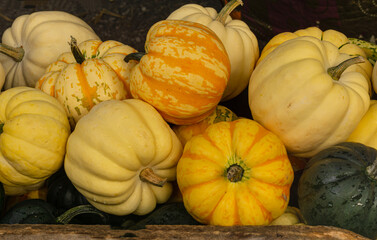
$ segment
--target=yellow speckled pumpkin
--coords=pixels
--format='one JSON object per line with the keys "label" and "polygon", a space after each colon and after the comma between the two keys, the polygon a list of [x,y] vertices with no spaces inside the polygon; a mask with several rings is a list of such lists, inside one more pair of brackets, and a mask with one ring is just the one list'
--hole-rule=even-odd
{"label": "yellow speckled pumpkin", "polygon": [[45,73],[36,84],[36,87],[55,97],[62,103],[66,110],[72,127],[74,127],[77,121],[83,116],[88,113],[93,106],[99,102],[111,99],[125,99],[131,96],[128,90],[129,70],[137,63],[132,61],[128,63],[123,61],[125,56],[137,51],[129,46],[116,41],[110,40],[103,42],[99,40],[88,40],[81,43],[77,46],[76,40],[72,38],[71,45],[72,52],[67,52],[60,55],[56,62],[50,64]]}
{"label": "yellow speckled pumpkin", "polygon": [[[140,61],[131,71],[130,78],[130,90],[133,97],[141,99],[149,103],[159,111],[166,121],[179,125],[184,125],[196,123],[207,117],[214,109],[221,99],[224,91],[227,85],[230,74],[230,61],[225,48],[221,41],[214,32],[204,25],[197,23],[179,20],[163,20],[153,25],[149,30],[145,45],[146,54],[141,57],[137,56]],[[136,59],[131,55],[124,60]]]}
{"label": "yellow speckled pumpkin", "polygon": [[184,204],[188,212],[201,223],[215,225],[267,225],[285,212],[290,196],[290,189],[294,175],[285,147],[278,137],[253,120],[243,118],[230,122],[219,122],[208,127],[204,133],[193,137],[186,143],[183,154],[177,165],[177,182],[182,195]]}

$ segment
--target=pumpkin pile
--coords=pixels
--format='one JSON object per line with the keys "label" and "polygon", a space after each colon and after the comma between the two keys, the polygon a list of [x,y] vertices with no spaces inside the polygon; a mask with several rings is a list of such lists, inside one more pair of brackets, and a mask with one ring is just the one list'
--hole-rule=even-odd
{"label": "pumpkin pile", "polygon": [[[151,26],[145,40],[145,52],[140,52],[125,43],[115,40],[102,41],[87,23],[68,13],[56,11],[37,12],[17,18],[11,27],[4,32],[0,46],[0,177],[0,203],[2,207],[0,223],[55,223],[116,224],[132,229],[151,224],[202,224],[228,226],[241,225],[291,225],[296,224],[325,225],[343,228],[371,238],[377,238],[376,200],[377,180],[377,87],[376,46],[368,42],[348,37],[336,30],[310,27],[276,35],[260,51],[258,41],[246,23],[229,15],[234,9],[243,4],[241,0],[232,0],[218,13],[213,8],[192,4],[186,4]],[[247,90],[249,111],[252,118],[237,115],[225,102],[239,95]],[[83,213],[97,215],[88,220]]]}

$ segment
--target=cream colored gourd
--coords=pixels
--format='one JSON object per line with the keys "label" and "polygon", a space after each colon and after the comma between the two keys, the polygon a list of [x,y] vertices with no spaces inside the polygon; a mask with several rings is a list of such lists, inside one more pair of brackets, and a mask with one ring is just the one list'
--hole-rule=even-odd
{"label": "cream colored gourd", "polygon": [[34,87],[37,80],[44,74],[46,67],[58,57],[61,53],[69,51],[69,45],[66,43],[70,41],[70,35],[74,36],[79,43],[89,39],[100,39],[90,26],[78,17],[63,11],[40,11],[17,17],[9,28],[5,30],[2,36],[2,44],[0,44],[0,52],[5,53],[0,55],[0,62],[3,66],[6,74],[5,89],[17,86],[25,86]]}
{"label": "cream colored gourd", "polygon": [[0,121],[1,125],[0,146],[0,180],[3,184],[7,195],[18,195],[41,187],[46,179],[54,173],[62,166],[65,152],[66,141],[70,133],[70,128],[66,114],[60,103],[54,98],[34,88],[26,87],[15,87],[5,91],[0,94]]}
{"label": "cream colored gourd", "polygon": [[72,52],[67,52],[60,55],[57,60],[49,65],[45,73],[37,82],[36,87],[56,98],[62,103],[65,108],[72,127],[74,127],[78,120],[83,116],[88,113],[93,106],[99,102],[111,99],[125,99],[130,97],[129,90],[129,74],[130,70],[136,63],[134,60],[127,63],[123,60],[126,55],[137,51],[133,48],[118,41],[108,40],[103,42],[99,40],[88,40],[81,43],[77,46],[74,37],[71,42]]}
{"label": "cream colored gourd", "polygon": [[231,65],[231,74],[226,88],[222,97],[222,101],[230,100],[240,94],[247,86],[249,82],[249,79],[259,56],[259,49],[257,39],[246,23],[241,20],[233,19],[229,16],[230,12],[239,5],[244,3],[240,0],[232,0],[218,13],[214,8],[208,7],[203,7],[197,4],[186,4],[172,12],[167,19],[183,20],[195,22],[205,25],[215,32],[224,45],[229,57]]}
{"label": "cream colored gourd", "polygon": [[280,137],[289,151],[293,156],[310,157],[319,151],[334,144],[345,141],[356,127],[362,117],[368,109],[370,100],[369,94],[370,90],[370,72],[359,64],[351,64],[335,81],[327,70],[352,57],[344,48],[340,49],[329,41],[322,41],[316,37],[302,36],[283,42],[261,60],[251,76],[249,88],[249,105],[254,119],[259,122],[265,127]]}
{"label": "cream colored gourd", "polygon": [[67,145],[67,152],[64,164],[67,175],[74,185],[87,199],[91,204],[100,210],[111,214],[120,215],[134,214],[143,215],[152,211],[158,203],[163,203],[167,201],[172,193],[172,184],[168,181],[174,181],[176,177],[176,165],[182,153],[182,145],[173,131],[157,111],[150,104],[138,99],[127,99],[125,100],[109,100],[98,104],[85,116],[78,122],[75,129],[69,137]]}

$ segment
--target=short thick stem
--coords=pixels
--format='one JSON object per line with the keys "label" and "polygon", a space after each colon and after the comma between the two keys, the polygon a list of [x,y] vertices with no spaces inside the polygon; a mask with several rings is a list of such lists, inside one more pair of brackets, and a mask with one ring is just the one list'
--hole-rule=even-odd
{"label": "short thick stem", "polygon": [[163,187],[167,180],[167,178],[162,178],[156,175],[151,168],[145,168],[140,172],[139,176],[140,180],[151,184],[159,187]]}
{"label": "short thick stem", "polygon": [[227,176],[228,180],[232,182],[236,182],[241,181],[243,176],[244,170],[242,167],[236,164],[232,164],[227,170]]}
{"label": "short thick stem", "polygon": [[73,37],[71,35],[71,42],[69,42],[70,48],[71,46],[71,51],[77,63],[81,64],[82,63],[85,61],[85,57],[80,50],[77,44],[77,40]]}
{"label": "short thick stem", "polygon": [[365,62],[364,58],[362,56],[358,56],[353,58],[348,59],[336,66],[332,67],[327,70],[327,73],[335,80],[339,80],[343,72],[350,66],[356,64]]}
{"label": "short thick stem", "polygon": [[376,180],[377,180],[377,158],[373,163],[373,164],[367,167],[366,169],[367,175],[368,173],[369,178]]}
{"label": "short thick stem", "polygon": [[126,56],[124,59],[124,61],[128,63],[129,61],[133,60],[140,61],[141,59],[145,54],[146,53],[140,52],[134,52],[136,53],[131,53],[127,55]]}
{"label": "short thick stem", "polygon": [[23,48],[21,47],[12,47],[2,43],[0,43],[0,53],[2,53],[12,58],[17,62],[21,62],[24,56],[25,52]]}
{"label": "short thick stem", "polygon": [[232,0],[226,4],[219,13],[217,17],[216,16],[216,20],[224,24],[227,18],[234,9],[240,5],[244,5],[243,4],[242,0]]}

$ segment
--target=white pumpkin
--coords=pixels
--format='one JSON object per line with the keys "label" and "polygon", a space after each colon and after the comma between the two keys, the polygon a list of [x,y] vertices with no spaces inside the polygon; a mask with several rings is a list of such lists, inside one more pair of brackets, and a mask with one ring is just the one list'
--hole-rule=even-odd
{"label": "white pumpkin", "polygon": [[186,4],[171,13],[167,19],[191,21],[205,25],[215,32],[222,42],[225,47],[229,57],[231,65],[231,74],[226,88],[222,97],[222,101],[230,100],[240,94],[248,85],[250,77],[255,66],[256,62],[259,57],[259,48],[257,39],[246,23],[241,20],[236,19],[232,19],[229,15],[232,10],[240,4],[242,4],[242,0],[231,0],[218,14],[216,10],[210,7],[203,7],[197,4]]}
{"label": "white pumpkin", "polygon": [[6,75],[4,87],[6,89],[17,86],[25,86],[34,87],[36,82],[44,73],[46,68],[51,62],[55,61],[60,54],[70,50],[69,43],[71,35],[75,37],[79,43],[89,39],[100,39],[90,26],[81,19],[71,14],[60,11],[39,11],[28,15],[24,15],[17,17],[9,28],[5,30],[2,36],[2,43],[0,46],[0,61],[4,68]]}

